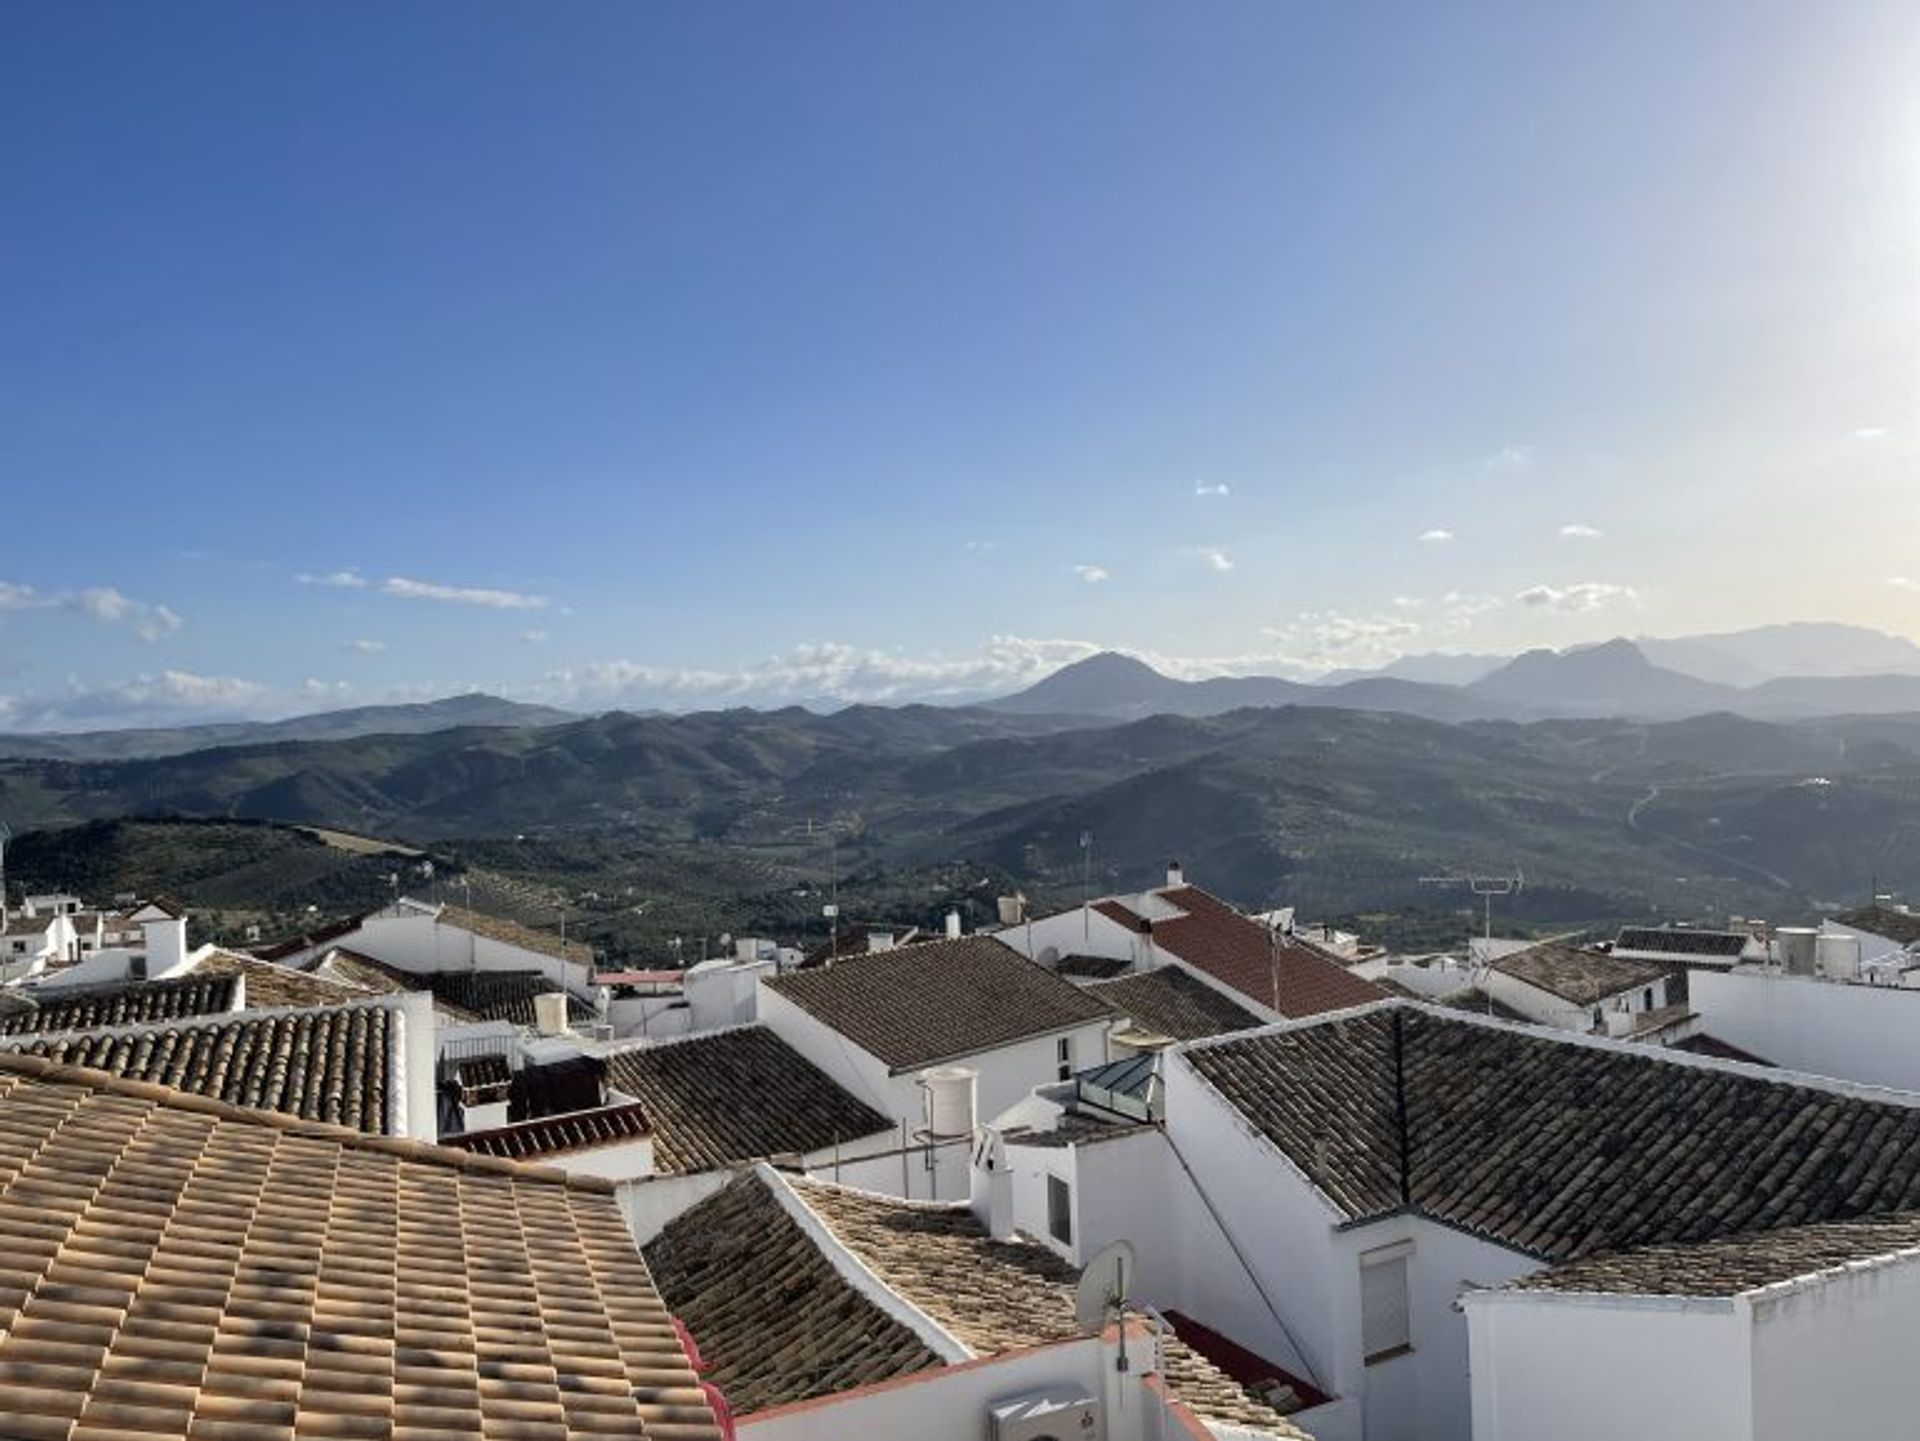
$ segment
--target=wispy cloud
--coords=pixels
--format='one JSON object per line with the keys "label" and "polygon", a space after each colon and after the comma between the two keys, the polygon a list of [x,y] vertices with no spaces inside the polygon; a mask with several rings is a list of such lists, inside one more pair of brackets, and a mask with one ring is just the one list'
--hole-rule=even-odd
{"label": "wispy cloud", "polygon": [[0,612],[54,611],[80,616],[108,625],[126,628],[143,641],[153,642],[182,628],[183,618],[168,606],[134,599],[112,587],[94,587],[46,593],[30,585],[0,582]]}
{"label": "wispy cloud", "polygon": [[1074,574],[1082,581],[1088,584],[1097,584],[1107,581],[1110,577],[1110,572],[1101,566],[1090,564],[1079,564],[1072,567]]}
{"label": "wispy cloud", "polygon": [[1422,624],[1404,614],[1367,615],[1335,611],[1304,611],[1286,623],[1262,628],[1262,634],[1277,644],[1271,668],[1313,675],[1336,669],[1372,669],[1389,663],[1404,651],[1406,644],[1422,634]]}
{"label": "wispy cloud", "polygon": [[1418,535],[1418,540],[1424,543],[1435,544],[1449,543],[1455,539],[1455,534],[1452,530],[1437,527],[1426,530]]}
{"label": "wispy cloud", "polygon": [[1855,439],[1863,441],[1879,440],[1888,436],[1890,432],[1886,427],[1874,426],[1855,428],[1853,435]]}
{"label": "wispy cloud", "polygon": [[1518,593],[1516,600],[1524,606],[1574,613],[1592,612],[1615,604],[1638,604],[1637,592],[1628,586],[1599,582],[1579,582],[1562,588],[1544,584],[1532,586]]}
{"label": "wispy cloud", "polygon": [[163,724],[247,714],[270,694],[266,686],[236,677],[202,675],[182,670],[169,670],[102,685],[73,683],[60,691],[38,696],[0,696],[0,725],[22,730]]}
{"label": "wispy cloud", "polygon": [[551,604],[545,597],[499,588],[448,585],[395,576],[375,581],[349,569],[323,574],[301,574],[295,578],[301,583],[339,589],[372,590],[399,598],[469,605],[487,608],[517,610],[544,610]]}
{"label": "wispy cloud", "polygon": [[1531,446],[1512,444],[1503,447],[1485,459],[1485,469],[1496,474],[1512,474],[1528,470],[1534,462],[1534,453]]}
{"label": "wispy cloud", "polygon": [[1887,583],[1891,586],[1899,589],[1913,591],[1920,591],[1920,580],[1905,576],[1893,576],[1888,578]]}
{"label": "wispy cloud", "polygon": [[549,632],[545,629],[531,628],[521,632],[519,638],[524,644],[537,645],[546,642],[549,637]]}
{"label": "wispy cloud", "polygon": [[1598,539],[1603,537],[1604,532],[1598,528],[1586,523],[1570,523],[1560,526],[1559,534],[1562,538],[1575,539]]}
{"label": "wispy cloud", "polygon": [[1217,573],[1226,573],[1235,570],[1235,562],[1222,550],[1215,547],[1202,547],[1197,551],[1206,567]]}
{"label": "wispy cloud", "polygon": [[1198,498],[1217,497],[1228,497],[1231,493],[1230,484],[1223,482],[1195,481],[1193,495]]}
{"label": "wispy cloud", "polygon": [[386,641],[369,638],[356,638],[342,644],[342,649],[364,655],[376,655],[384,653],[388,648]]}
{"label": "wispy cloud", "polygon": [[974,539],[963,542],[963,549],[970,553],[982,553],[998,550],[999,542],[991,539]]}

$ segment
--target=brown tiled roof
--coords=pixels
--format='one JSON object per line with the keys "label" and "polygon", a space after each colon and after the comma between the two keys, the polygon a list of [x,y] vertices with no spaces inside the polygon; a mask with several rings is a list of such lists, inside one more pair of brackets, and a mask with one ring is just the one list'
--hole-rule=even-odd
{"label": "brown tiled roof", "polygon": [[712,1171],[747,1161],[820,1151],[889,1130],[889,1119],[849,1093],[764,1026],[749,1026],[614,1052],[607,1057],[609,1083],[642,1103],[655,1130],[655,1170],[667,1174]]}
{"label": "brown tiled roof", "polygon": [[263,960],[276,961],[317,948],[359,929],[365,917],[354,916],[316,928],[309,932],[274,943],[254,948],[252,954]]}
{"label": "brown tiled roof", "polygon": [[1099,980],[1110,979],[1127,974],[1133,968],[1129,960],[1074,953],[1061,956],[1054,967],[1058,974],[1068,977]]}
{"label": "brown tiled roof", "polygon": [[590,965],[593,958],[592,948],[577,941],[569,941],[562,945],[558,934],[533,928],[511,920],[450,905],[441,908],[439,922],[536,953]]}
{"label": "brown tiled roof", "polygon": [[194,975],[229,977],[240,976],[245,980],[244,1003],[248,1009],[327,1005],[368,998],[369,990],[346,982],[232,952],[217,951],[194,966]]}
{"label": "brown tiled roof", "polygon": [[507,1098],[511,1087],[512,1074],[508,1058],[502,1054],[487,1053],[460,1059],[452,1068],[452,1079],[461,1088],[463,1104],[471,1105],[504,1102]]}
{"label": "brown tiled roof", "polygon": [[[536,1023],[535,997],[558,989],[552,979],[535,970],[493,971],[478,970],[417,973],[417,989],[428,990],[437,998],[456,1010],[482,1020],[500,1020],[531,1028]],[[588,1023],[597,1017],[593,1008],[569,994],[566,1012],[570,1023]]]}
{"label": "brown tiled roof", "polygon": [[[431,990],[421,977],[347,948],[331,947],[311,974],[358,987],[375,994],[396,994]],[[480,1018],[436,995],[433,1005],[437,1013],[451,1021],[466,1023]]]}
{"label": "brown tiled roof", "polygon": [[441,1138],[443,1144],[473,1152],[517,1160],[527,1160],[633,1142],[652,1134],[643,1106],[636,1102],[535,1119]]}
{"label": "brown tiled roof", "polygon": [[[1533,1018],[1490,995],[1480,987],[1469,987],[1434,999],[1433,1003],[1451,1009],[1521,1024],[1535,1024]],[[1412,999],[1426,999],[1413,994]]]}
{"label": "brown tiled roof", "polygon": [[[742,1415],[933,1369],[944,1362],[918,1335],[852,1286],[756,1174],[747,1174],[671,1223],[645,1250],[663,1296],[688,1327],[714,1379]],[[974,1354],[991,1355],[1081,1335],[1074,1318],[1075,1269],[1037,1244],[991,1240],[964,1209],[903,1202],[785,1176],[771,1183],[787,1186],[838,1240],[887,1286]],[[1294,1438],[1297,1430],[1175,1339],[1169,1338],[1162,1360],[1171,1391],[1198,1414]]]}
{"label": "brown tiled roof", "polygon": [[1832,919],[1839,924],[1884,937],[1904,946],[1920,941],[1920,913],[1898,910],[1890,907],[1874,905],[1837,914]]}
{"label": "brown tiled roof", "polygon": [[1626,1251],[1606,1252],[1534,1273],[1511,1284],[1510,1289],[1606,1294],[1727,1297],[1826,1270],[1920,1248],[1920,1213],[1909,1212],[1747,1233],[1689,1245],[1657,1245]]}
{"label": "brown tiled roof", "polygon": [[1624,927],[1614,940],[1614,949],[1644,951],[1714,960],[1738,960],[1743,953],[1750,938],[1743,933],[1702,930],[1686,927]]}
{"label": "brown tiled roof", "polygon": [[1086,986],[1088,993],[1098,997],[1148,1031],[1180,1042],[1258,1027],[1262,1021],[1225,995],[1176,965],[1166,965],[1157,969]]}
{"label": "brown tiled roof", "polygon": [[1198,887],[1181,885],[1153,893],[1185,914],[1148,923],[1116,899],[1097,902],[1094,908],[1107,918],[1138,932],[1150,933],[1154,947],[1224,983],[1256,1003],[1292,1020],[1366,1004],[1383,998],[1386,993],[1317,950],[1283,935],[1278,936]]}
{"label": "brown tiled roof", "polygon": [[1666,979],[1668,973],[1664,966],[1653,962],[1621,958],[1556,941],[1549,941],[1501,956],[1490,963],[1490,968],[1576,1005],[1593,1005],[1607,998]]}
{"label": "brown tiled roof", "polygon": [[48,1033],[167,1021],[232,1011],[236,989],[231,977],[193,974],[183,978],[91,988],[14,988],[0,993],[0,1035]]}
{"label": "brown tiled roof", "polygon": [[384,1133],[389,1127],[390,1055],[395,1027],[389,1005],[362,1002],[351,1006],[241,1016],[229,1021],[9,1039],[5,1044],[14,1050],[235,1104],[344,1126],[370,1133]]}
{"label": "brown tiled roof", "polygon": [[[784,1179],[833,1234],[891,1288],[976,1354],[991,1355],[1082,1334],[1075,1317],[1076,1268],[1046,1248],[1029,1241],[993,1240],[966,1206],[907,1202],[801,1178]],[[1249,1394],[1172,1336],[1163,1345],[1163,1365],[1172,1393],[1202,1418],[1290,1436],[1299,1434],[1282,1416]]]}
{"label": "brown tiled roof", "polygon": [[891,1379],[940,1365],[942,1360],[917,1334],[847,1283],[820,1248],[757,1176],[749,1172],[673,1221],[644,1250],[662,1297],[689,1330],[713,1381],[740,1416]]}
{"label": "brown tiled roof", "polygon": [[17,1056],[0,1054],[0,1234],[7,1238],[0,1280],[0,1435],[85,1441],[131,1433],[272,1441],[321,1436],[625,1437],[717,1440],[720,1431],[607,1185],[429,1146],[371,1138]]}
{"label": "brown tiled roof", "polygon": [[1425,1007],[1391,1003],[1359,1015],[1198,1045],[1183,1054],[1197,1071],[1352,1218],[1412,1209],[1544,1259],[1565,1260],[1622,1247],[1703,1241],[1739,1233],[1920,1207],[1920,1108],[1777,1081],[1652,1047],[1576,1040],[1555,1032],[1460,1018]]}
{"label": "brown tiled roof", "polygon": [[1101,1001],[990,937],[965,937],[843,959],[830,966],[771,979],[764,983],[898,1072],[1013,1044],[1025,1039],[1106,1020],[1110,1012]]}

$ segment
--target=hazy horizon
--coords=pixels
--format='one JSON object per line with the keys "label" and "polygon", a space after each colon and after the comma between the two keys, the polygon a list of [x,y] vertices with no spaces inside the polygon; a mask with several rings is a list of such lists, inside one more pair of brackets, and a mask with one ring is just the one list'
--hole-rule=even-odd
{"label": "hazy horizon", "polygon": [[989,5],[954,14],[883,7],[401,7],[341,27],[319,11],[198,6],[15,9],[0,24],[16,218],[0,241],[0,458],[14,543],[0,566],[0,730],[40,730],[275,716],[481,690],[581,710],[1003,694],[1093,650],[1125,649],[1174,674],[1314,675],[1432,651],[1487,653],[1816,619],[1920,638],[1920,121],[1920,10],[1892,4],[1711,3],[1687,7],[1485,5],[1457,12]]}

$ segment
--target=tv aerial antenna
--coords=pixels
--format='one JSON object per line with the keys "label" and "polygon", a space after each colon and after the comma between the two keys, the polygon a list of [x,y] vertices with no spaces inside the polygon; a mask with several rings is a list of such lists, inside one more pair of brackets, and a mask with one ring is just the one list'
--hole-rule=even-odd
{"label": "tv aerial antenna", "polygon": [[1474,897],[1480,898],[1483,905],[1485,939],[1491,941],[1491,910],[1494,899],[1510,897],[1519,894],[1524,888],[1524,873],[1517,865],[1512,875],[1479,875],[1466,873],[1458,874],[1421,876],[1419,884],[1451,888],[1466,887]]}
{"label": "tv aerial antenna", "polygon": [[0,922],[4,922],[7,911],[7,898],[5,864],[5,856],[6,848],[13,836],[12,830],[4,820],[0,820]]}
{"label": "tv aerial antenna", "polygon": [[1137,1272],[1136,1252],[1129,1241],[1118,1239],[1103,1247],[1085,1266],[1076,1288],[1075,1316],[1078,1325],[1085,1334],[1100,1335],[1109,1324],[1120,1323],[1118,1370],[1128,1371],[1124,1317],[1131,1300],[1130,1290]]}

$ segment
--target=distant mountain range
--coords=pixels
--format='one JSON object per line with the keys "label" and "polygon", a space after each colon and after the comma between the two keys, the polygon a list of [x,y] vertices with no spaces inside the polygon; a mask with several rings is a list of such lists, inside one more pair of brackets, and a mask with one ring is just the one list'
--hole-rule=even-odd
{"label": "distant mountain range", "polygon": [[[1772,721],[1826,715],[1920,712],[1920,648],[1893,637],[1842,626],[1781,627],[1732,635],[1652,642],[1614,641],[1562,651],[1538,650],[1507,659],[1488,656],[1412,657],[1395,665],[1418,675],[1458,674],[1460,680],[1413,679],[1386,671],[1306,683],[1271,677],[1230,677],[1187,682],[1162,674],[1137,659],[1108,651],[1073,664],[1013,695],[988,703],[988,708],[1021,715],[1066,714],[1122,721],[1156,714],[1211,716],[1246,707],[1317,706],[1400,712],[1445,721],[1563,717],[1670,719],[1721,712]],[[1650,644],[1663,655],[1695,656],[1697,663],[1761,675],[1764,656],[1778,664],[1824,656],[1825,669],[1816,673],[1771,675],[1750,683],[1729,683],[1658,663],[1648,652]],[[1856,663],[1901,661],[1912,651],[1913,670],[1865,672],[1849,668]]]}
{"label": "distant mountain range", "polygon": [[351,708],[300,716],[273,722],[234,722],[175,727],[60,733],[0,735],[0,757],[63,759],[80,761],[154,758],[213,748],[290,741],[339,740],[378,734],[422,734],[468,726],[501,727],[537,727],[577,720],[580,716],[555,708],[520,703],[480,693],[470,693],[424,703]]}

